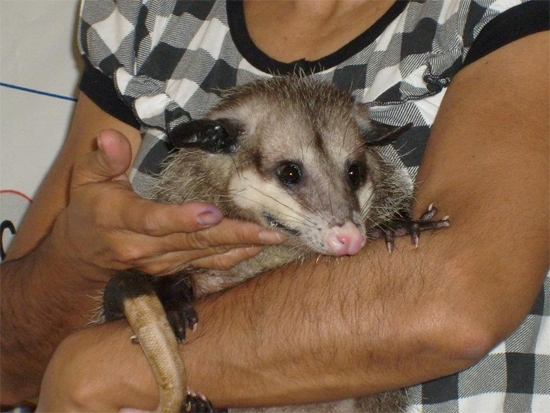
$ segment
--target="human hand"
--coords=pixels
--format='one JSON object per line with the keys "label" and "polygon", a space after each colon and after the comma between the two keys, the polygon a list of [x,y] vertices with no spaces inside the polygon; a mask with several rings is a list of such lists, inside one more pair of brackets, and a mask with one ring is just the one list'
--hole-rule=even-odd
{"label": "human hand", "polygon": [[89,153],[75,161],[71,184],[69,205],[60,214],[54,227],[55,241],[70,259],[77,259],[89,265],[112,270],[137,269],[150,274],[167,274],[186,267],[227,269],[257,254],[263,245],[281,243],[284,237],[280,234],[251,223],[224,219],[219,209],[212,205],[197,203],[177,205],[162,204],[142,198],[133,191],[126,174],[131,162],[131,148],[127,138],[112,129],[100,133],[98,139],[98,150]]}

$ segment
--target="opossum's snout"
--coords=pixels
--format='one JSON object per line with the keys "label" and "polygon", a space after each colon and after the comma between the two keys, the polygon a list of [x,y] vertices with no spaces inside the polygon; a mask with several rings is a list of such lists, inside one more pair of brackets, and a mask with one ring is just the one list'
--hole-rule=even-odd
{"label": "opossum's snout", "polygon": [[323,229],[322,222],[316,230],[310,227],[305,227],[305,233],[295,228],[291,228],[278,220],[268,213],[264,213],[263,216],[270,227],[283,231],[298,240],[306,241],[310,248],[321,254],[338,256],[349,255],[356,255],[366,243],[366,237],[364,233],[364,228],[347,220],[343,225],[335,225],[327,229]]}
{"label": "opossum's snout", "polygon": [[268,213],[264,213],[263,215],[269,227],[284,231],[300,243],[305,241],[310,248],[321,254],[338,256],[349,255],[356,255],[366,243],[366,238],[364,229],[362,225],[357,225],[347,220],[343,225],[337,225],[327,228],[321,220],[318,225],[308,226],[302,226],[303,232],[296,228],[292,228],[284,224]]}
{"label": "opossum's snout", "polygon": [[347,221],[343,226],[334,226],[328,230],[325,236],[325,244],[328,249],[328,254],[337,256],[348,255],[356,255],[366,243],[366,239],[363,233],[359,230],[357,226],[349,221]]}

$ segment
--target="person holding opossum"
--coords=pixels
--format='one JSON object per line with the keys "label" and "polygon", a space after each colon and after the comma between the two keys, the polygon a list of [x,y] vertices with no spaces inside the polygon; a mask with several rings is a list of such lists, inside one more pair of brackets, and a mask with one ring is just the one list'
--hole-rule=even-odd
{"label": "person holding opossum", "polygon": [[268,231],[255,225],[223,219],[218,208],[203,204],[163,205],[139,197],[152,187],[167,150],[166,133],[192,119],[200,119],[218,102],[221,91],[276,74],[300,73],[333,84],[370,106],[373,120],[396,126],[414,124],[384,150],[415,188],[412,216],[418,218],[432,201],[453,222],[450,229],[422,236],[416,250],[407,239],[397,239],[391,255],[383,242],[371,241],[354,256],[337,258],[317,257],[267,273],[197,302],[198,325],[180,346],[191,389],[206,395],[215,407],[272,406],[330,401],[407,387],[411,409],[482,411],[545,411],[550,395],[543,383],[548,374],[549,341],[548,214],[548,2],[510,1],[265,1],[137,2],[84,1],[78,39],[87,63],[73,125],[67,141],[30,210],[2,265],[2,404],[9,404],[38,394],[41,379],[40,410],[116,410],[124,407],[154,409],[159,399],[151,371],[124,320],[84,329],[97,305],[97,295],[117,270],[132,268],[161,276],[183,266],[226,269],[259,254],[262,245],[285,243],[285,231]]}

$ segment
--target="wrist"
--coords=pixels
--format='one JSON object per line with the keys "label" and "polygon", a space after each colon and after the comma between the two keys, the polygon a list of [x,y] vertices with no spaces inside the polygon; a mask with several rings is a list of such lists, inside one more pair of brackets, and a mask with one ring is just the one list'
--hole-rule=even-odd
{"label": "wrist", "polygon": [[71,333],[89,323],[99,304],[98,298],[103,284],[85,279],[79,275],[79,270],[70,264],[59,255],[50,238],[46,237],[31,251],[21,257],[7,261],[2,264],[2,300],[1,305],[2,321],[1,328],[2,376],[3,380],[2,403],[13,403],[37,395],[43,372],[54,350],[61,340]]}

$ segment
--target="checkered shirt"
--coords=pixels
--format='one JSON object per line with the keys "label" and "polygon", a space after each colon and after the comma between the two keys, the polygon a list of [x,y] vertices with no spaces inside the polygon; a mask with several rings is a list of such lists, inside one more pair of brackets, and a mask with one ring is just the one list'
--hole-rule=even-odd
{"label": "checkered shirt", "polygon": [[[298,61],[290,64],[276,62],[255,49],[243,28],[242,1],[183,1],[89,0],[82,3],[78,45],[90,63],[112,79],[121,98],[132,110],[141,125],[143,141],[132,170],[132,181],[136,192],[147,193],[169,149],[165,134],[180,123],[202,117],[219,99],[221,90],[275,74],[286,74],[299,70],[351,92],[356,99],[370,105],[373,119],[399,126],[413,121],[414,126],[386,149],[385,155],[405,171],[413,182],[433,122],[449,82],[462,66],[472,45],[484,27],[503,12],[529,0],[460,0],[397,1],[380,21],[353,42],[335,54],[315,62]],[[514,334],[475,366],[461,373],[410,388],[411,411],[440,412],[525,412],[550,412],[550,273],[532,311]]]}

